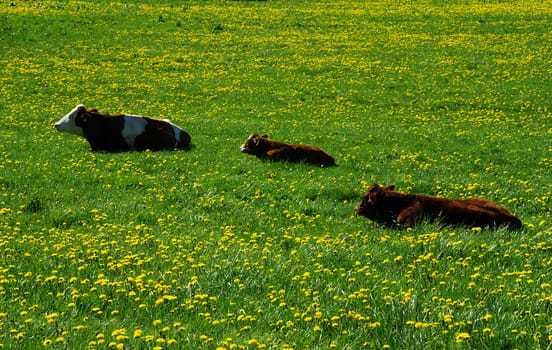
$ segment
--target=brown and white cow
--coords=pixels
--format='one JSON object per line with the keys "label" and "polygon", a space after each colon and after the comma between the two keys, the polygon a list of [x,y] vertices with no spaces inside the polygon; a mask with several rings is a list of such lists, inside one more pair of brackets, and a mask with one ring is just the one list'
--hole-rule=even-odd
{"label": "brown and white cow", "polygon": [[255,133],[250,135],[244,144],[240,147],[240,151],[247,154],[254,155],[261,159],[266,159],[276,161],[301,162],[313,165],[326,166],[332,166],[336,164],[334,158],[318,147],[314,146],[290,144],[270,140],[267,135],[259,135]]}
{"label": "brown and white cow", "polygon": [[88,109],[82,104],[80,104],[54,124],[57,131],[71,133],[84,137],[89,143],[92,150],[113,152],[133,150],[139,151],[148,150],[156,150],[189,149],[191,138],[189,134],[168,120],[126,114],[114,115],[101,114],[95,109]]}
{"label": "brown and white cow", "polygon": [[521,220],[512,214],[505,208],[485,199],[470,199],[460,200],[440,198],[411,194],[404,194],[394,190],[394,184],[384,187],[374,184],[367,191],[360,202],[355,208],[356,213],[376,222],[392,227],[411,228],[417,222],[424,219],[431,221],[436,221],[442,224],[451,226],[464,225],[471,227],[493,227],[506,226],[512,229],[519,229],[523,226]]}

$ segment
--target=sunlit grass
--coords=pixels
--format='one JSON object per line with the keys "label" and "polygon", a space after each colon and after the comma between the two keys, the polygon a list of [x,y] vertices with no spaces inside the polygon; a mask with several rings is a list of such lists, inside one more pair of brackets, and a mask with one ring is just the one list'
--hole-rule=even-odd
{"label": "sunlit grass", "polygon": [[[550,1],[292,2],[191,1],[186,3],[138,1],[13,1],[0,4],[0,317],[0,348],[304,349],[320,348],[463,349],[548,348],[552,342],[551,225],[552,129],[549,44]],[[450,197],[486,197],[510,209],[526,224],[521,231],[438,228],[429,224],[402,231],[389,230],[354,215],[353,208],[365,189],[374,182],[396,185],[398,190]],[[190,152],[90,153],[86,140],[54,132],[53,123],[79,102],[106,112],[142,114],[174,120],[192,135],[194,147]],[[276,140],[319,145],[337,158],[338,167],[323,169],[297,164],[263,162],[239,153],[239,147],[251,132],[267,133]]]}

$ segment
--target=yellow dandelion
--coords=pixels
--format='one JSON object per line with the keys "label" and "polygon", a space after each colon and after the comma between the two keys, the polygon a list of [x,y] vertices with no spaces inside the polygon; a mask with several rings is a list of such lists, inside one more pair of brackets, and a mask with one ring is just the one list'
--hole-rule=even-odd
{"label": "yellow dandelion", "polygon": [[487,314],[483,316],[482,319],[483,320],[488,321],[493,318],[493,316],[489,314]]}
{"label": "yellow dandelion", "polygon": [[12,211],[11,210],[10,208],[1,208],[0,211],[0,215],[3,215],[8,213]]}
{"label": "yellow dandelion", "polygon": [[461,343],[471,338],[470,334],[466,332],[460,332],[462,333],[457,333],[455,338],[457,343]]}

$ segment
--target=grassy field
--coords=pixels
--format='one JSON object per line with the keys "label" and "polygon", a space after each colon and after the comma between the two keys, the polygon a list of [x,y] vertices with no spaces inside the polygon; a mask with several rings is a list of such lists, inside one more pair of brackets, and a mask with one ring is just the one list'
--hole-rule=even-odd
{"label": "grassy field", "polygon": [[[552,1],[410,1],[388,0],[352,1],[85,1],[0,1],[0,348],[11,349],[331,349],[552,349],[552,69]],[[395,184],[398,190],[447,197],[485,197],[509,208],[525,225],[521,231],[443,228],[427,223],[410,230],[390,230],[355,215],[354,206],[371,183]],[[170,119],[192,134],[192,151],[94,154],[84,139],[56,132],[52,124],[80,102],[104,112],[140,114]],[[339,166],[331,168],[264,162],[239,152],[239,147],[252,132],[267,133],[275,140],[318,145],[335,157]]]}

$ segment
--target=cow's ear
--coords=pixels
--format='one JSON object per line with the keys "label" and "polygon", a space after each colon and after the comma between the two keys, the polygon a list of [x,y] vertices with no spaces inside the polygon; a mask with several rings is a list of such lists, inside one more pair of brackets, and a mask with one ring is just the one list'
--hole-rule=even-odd
{"label": "cow's ear", "polygon": [[98,110],[95,108],[91,108],[93,109],[89,109],[88,112],[93,112],[98,113]]}
{"label": "cow's ear", "polygon": [[261,138],[268,138],[268,135],[267,134],[263,134],[262,136],[261,134]]}
{"label": "cow's ear", "polygon": [[375,183],[371,185],[366,192],[366,193],[370,193],[375,191],[381,187],[376,183]]}
{"label": "cow's ear", "polygon": [[386,190],[394,190],[395,186],[396,185],[389,185],[384,188]]}

